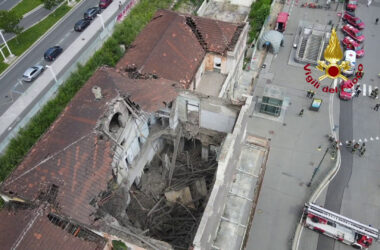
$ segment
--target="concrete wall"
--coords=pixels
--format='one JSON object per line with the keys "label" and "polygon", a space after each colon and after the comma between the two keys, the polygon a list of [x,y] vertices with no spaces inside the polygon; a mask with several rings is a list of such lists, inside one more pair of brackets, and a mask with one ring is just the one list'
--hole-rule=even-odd
{"label": "concrete wall", "polygon": [[198,69],[197,73],[196,73],[193,81],[195,82],[190,86],[190,88],[188,89],[195,90],[197,88],[201,80],[203,74],[205,70],[206,58],[208,57],[204,57],[201,64]]}
{"label": "concrete wall", "polygon": [[239,79],[242,72],[242,68],[244,57],[244,53],[246,46],[248,30],[250,25],[246,24],[243,29],[241,33],[233,51],[227,51],[227,66],[230,70],[229,69],[228,75],[225,81],[219,94],[219,98],[232,98],[232,94],[235,84]]}
{"label": "concrete wall", "polygon": [[218,104],[215,104],[206,99],[201,101],[201,107],[199,117],[200,115],[199,122],[200,127],[221,132],[231,133],[232,132],[239,112],[235,109],[230,108],[226,106]]}
{"label": "concrete wall", "polygon": [[193,242],[194,249],[199,250],[204,250],[211,249],[214,240],[220,223],[227,195],[233,181],[233,177],[238,159],[236,156],[236,150],[239,150],[241,142],[244,138],[245,134],[244,127],[242,127],[246,122],[249,107],[252,101],[252,97],[248,97],[245,104],[242,108],[232,134],[228,134],[224,142],[219,156],[217,173],[216,174],[216,179],[206,207]]}

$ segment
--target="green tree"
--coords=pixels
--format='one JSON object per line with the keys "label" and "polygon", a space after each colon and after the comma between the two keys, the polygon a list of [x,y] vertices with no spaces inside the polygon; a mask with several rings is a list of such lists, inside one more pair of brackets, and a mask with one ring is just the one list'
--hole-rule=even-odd
{"label": "green tree", "polygon": [[45,8],[50,10],[51,9],[55,6],[59,4],[62,0],[43,0],[44,6]]}
{"label": "green tree", "polygon": [[4,30],[5,32],[9,33],[20,34],[23,28],[19,26],[18,25],[22,18],[12,11],[0,10],[0,28]]}

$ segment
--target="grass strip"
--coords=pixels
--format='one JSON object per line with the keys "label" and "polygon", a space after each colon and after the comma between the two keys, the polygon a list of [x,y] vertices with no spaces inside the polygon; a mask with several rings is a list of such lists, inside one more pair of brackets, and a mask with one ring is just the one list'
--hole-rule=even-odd
{"label": "grass strip", "polygon": [[20,16],[22,16],[27,13],[34,9],[38,6],[42,4],[42,0],[23,0],[17,4],[12,10],[13,11]]}
{"label": "grass strip", "polygon": [[[42,21],[28,29],[9,41],[8,40],[8,44],[13,54],[19,56],[23,53],[39,39],[43,35],[57,22],[72,8],[66,5],[62,5],[62,6],[58,8],[46,18]],[[4,63],[0,63],[0,75],[9,65]],[[3,50],[5,56],[9,56],[8,50]]]}
{"label": "grass strip", "polygon": [[131,44],[139,33],[152,18],[157,9],[163,9],[169,6],[171,0],[141,0],[122,23],[117,25],[113,34],[85,65],[79,67],[59,89],[56,97],[48,102],[31,120],[24,128],[20,130],[17,136],[11,140],[7,148],[2,156],[0,156],[0,182],[4,180],[22,160],[36,142],[51,125],[78,91],[87,81],[93,74],[98,67],[104,65],[114,66],[119,61],[123,54],[119,45],[123,44],[127,47]]}

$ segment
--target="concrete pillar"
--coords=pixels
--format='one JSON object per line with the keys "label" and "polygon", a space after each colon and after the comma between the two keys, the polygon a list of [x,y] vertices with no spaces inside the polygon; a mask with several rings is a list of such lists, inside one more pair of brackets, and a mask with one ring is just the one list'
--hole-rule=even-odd
{"label": "concrete pillar", "polygon": [[209,146],[202,145],[201,157],[203,159],[201,160],[208,161],[209,151]]}
{"label": "concrete pillar", "polygon": [[185,142],[184,138],[182,137],[180,140],[178,148],[178,153],[179,153],[183,152],[184,148]]}

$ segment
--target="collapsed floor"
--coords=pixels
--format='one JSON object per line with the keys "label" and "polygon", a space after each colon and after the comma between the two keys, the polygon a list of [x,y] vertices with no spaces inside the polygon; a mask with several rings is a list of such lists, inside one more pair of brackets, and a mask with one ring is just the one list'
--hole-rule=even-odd
{"label": "collapsed floor", "polygon": [[169,145],[148,165],[145,168],[139,184],[132,187],[130,191],[130,203],[126,210],[127,216],[131,224],[135,227],[143,231],[145,235],[169,243],[176,249],[188,249],[192,242],[196,232],[214,182],[214,178],[217,167],[216,157],[215,153],[210,152],[207,162],[201,159],[201,144],[198,140],[185,141],[184,150],[178,153],[174,170],[171,180],[168,165],[168,160],[173,151],[173,146]]}

